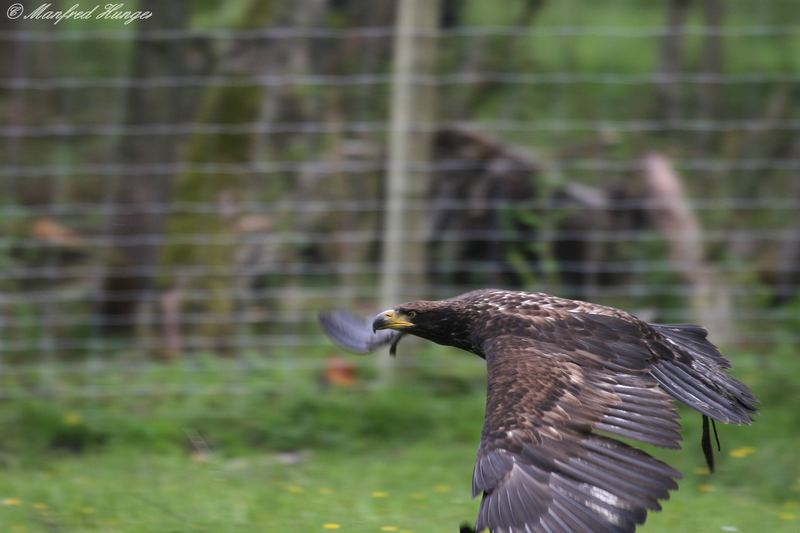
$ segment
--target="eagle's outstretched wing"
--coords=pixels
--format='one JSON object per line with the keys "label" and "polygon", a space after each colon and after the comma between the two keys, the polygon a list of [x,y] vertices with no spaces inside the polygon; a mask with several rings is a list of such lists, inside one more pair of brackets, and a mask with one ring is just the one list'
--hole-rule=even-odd
{"label": "eagle's outstretched wing", "polygon": [[319,314],[319,323],[329,338],[345,349],[362,354],[370,352],[390,344],[393,355],[397,345],[403,333],[391,330],[382,330],[374,332],[370,324],[364,319],[344,310],[331,310]]}
{"label": "eagle's outstretched wing", "polygon": [[594,432],[601,430],[664,447],[678,448],[680,441],[678,414],[669,396],[645,369],[623,373],[606,368],[598,354],[589,354],[585,349],[574,351],[525,337],[508,334],[489,340],[484,347],[488,369],[488,385],[486,415],[473,478],[473,495],[483,494],[476,531],[489,527],[493,533],[541,532],[628,532],[644,521],[648,510],[661,509],[658,500],[667,498],[681,474],[664,463],[635,448]]}
{"label": "eagle's outstretched wing", "polygon": [[[630,446],[595,432],[602,431],[664,447],[680,447],[679,420],[672,399],[679,399],[711,419],[742,424],[751,423],[757,400],[745,386],[724,372],[730,365],[707,339],[705,329],[688,325],[650,325],[622,313],[598,307],[599,315],[583,310],[551,310],[547,312],[499,316],[496,324],[487,323],[487,331],[501,332],[486,338],[483,347],[488,369],[488,390],[486,416],[474,475],[473,492],[483,496],[476,529],[491,527],[493,533],[552,531],[631,532],[646,519],[646,511],[660,508],[658,500],[666,498],[680,474],[664,463]],[[705,435],[704,450],[711,466],[710,443]]]}

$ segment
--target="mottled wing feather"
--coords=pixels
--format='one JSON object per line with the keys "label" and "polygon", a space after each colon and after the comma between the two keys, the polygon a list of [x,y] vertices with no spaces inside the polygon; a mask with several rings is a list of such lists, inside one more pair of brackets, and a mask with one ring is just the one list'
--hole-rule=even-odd
{"label": "mottled wing feather", "polygon": [[473,493],[483,495],[476,529],[491,527],[493,533],[553,531],[564,532],[632,531],[645,519],[647,510],[659,508],[658,500],[668,496],[680,474],[667,465],[632,447],[594,432],[602,430],[663,446],[678,447],[680,440],[678,416],[669,397],[646,372],[618,375],[592,360],[582,348],[574,351],[514,335],[504,335],[488,341],[484,347],[488,369],[488,383],[486,415],[473,481]]}
{"label": "mottled wing feather", "polygon": [[587,357],[584,362],[599,362],[609,370],[624,372],[646,369],[670,395],[709,417],[720,421],[747,425],[756,411],[757,400],[745,385],[727,374],[730,364],[713,344],[706,339],[707,331],[699,326],[687,324],[664,325],[648,324],[625,312],[614,308],[547,295],[502,291],[490,289],[462,295],[472,307],[489,311],[485,329],[488,334],[505,331],[558,346],[567,351],[583,350]]}
{"label": "mottled wing feather", "polygon": [[329,338],[345,349],[361,354],[368,353],[387,345],[394,345],[402,335],[399,331],[387,330],[374,331],[368,321],[345,310],[333,310],[320,313],[318,319],[323,330]]}

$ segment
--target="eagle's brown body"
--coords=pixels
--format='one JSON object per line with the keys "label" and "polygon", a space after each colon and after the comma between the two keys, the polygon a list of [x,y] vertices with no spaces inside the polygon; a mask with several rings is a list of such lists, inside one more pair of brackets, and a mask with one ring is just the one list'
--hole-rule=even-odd
{"label": "eagle's brown body", "polygon": [[[609,307],[541,294],[484,289],[441,301],[411,302],[378,315],[372,325],[376,330],[391,329],[463,349],[486,359],[488,375],[486,414],[473,480],[473,494],[483,496],[475,530],[490,529],[493,533],[542,532],[628,532],[645,520],[647,510],[660,509],[658,500],[668,497],[681,474],[656,458],[597,431],[601,431],[669,448],[680,448],[680,424],[673,397],[716,421],[749,424],[757,402],[746,386],[727,375],[728,362],[706,338],[706,330],[694,325],[650,325],[623,311]],[[332,313],[321,320],[329,334],[343,345],[364,351],[399,339],[398,333],[359,331],[354,323]],[[704,442],[709,463],[711,449],[706,435]]]}

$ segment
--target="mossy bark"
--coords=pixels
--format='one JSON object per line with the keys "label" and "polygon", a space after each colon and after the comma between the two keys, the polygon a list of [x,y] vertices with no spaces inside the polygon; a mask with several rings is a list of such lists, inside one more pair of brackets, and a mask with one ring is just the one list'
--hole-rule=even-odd
{"label": "mossy bark", "polygon": [[[236,300],[234,295],[236,237],[235,230],[235,206],[250,196],[247,185],[251,180],[244,168],[253,160],[254,134],[250,133],[213,135],[199,134],[190,140],[185,161],[189,169],[177,177],[174,198],[180,205],[201,206],[205,209],[172,210],[167,225],[170,242],[163,250],[162,265],[168,274],[161,281],[162,286],[184,285],[187,290],[185,313],[198,318],[182,328],[188,337],[187,347],[208,349],[220,354],[229,355],[234,345]],[[254,84],[233,84],[210,88],[197,119],[199,123],[234,125],[250,125],[258,115],[261,103],[261,88]],[[247,29],[268,25],[272,19],[276,2],[253,0],[240,26]],[[221,167],[219,172],[209,171],[209,167]]]}
{"label": "mossy bark", "polygon": [[[164,250],[163,263],[169,273],[181,272],[184,265],[190,294],[197,296],[189,299],[191,311],[205,318],[198,323],[193,333],[202,345],[223,352],[228,352],[229,340],[234,332],[234,299],[233,290],[235,240],[233,215],[225,205],[235,205],[245,194],[246,175],[241,172],[206,172],[204,166],[246,165],[251,159],[252,136],[248,134],[230,135],[201,135],[192,140],[187,161],[191,168],[177,179],[175,197],[177,202],[191,206],[217,206],[212,212],[191,209],[171,215],[166,233],[171,236],[171,242]],[[199,122],[234,124],[247,124],[258,111],[260,95],[257,87],[233,87],[229,86],[212,89]]]}

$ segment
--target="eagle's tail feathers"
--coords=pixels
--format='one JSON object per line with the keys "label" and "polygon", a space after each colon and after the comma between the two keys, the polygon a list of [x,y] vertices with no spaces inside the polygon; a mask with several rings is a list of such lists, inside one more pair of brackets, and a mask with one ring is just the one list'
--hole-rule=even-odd
{"label": "eagle's tail feathers", "polygon": [[741,391],[742,384],[721,373],[703,375],[687,364],[674,360],[672,361],[660,361],[651,368],[650,373],[669,394],[701,413],[721,422],[741,424],[748,424],[752,422],[752,414],[756,411],[754,399],[748,391]]}
{"label": "eagle's tail feathers", "polygon": [[725,370],[730,368],[730,363],[711,342],[706,339],[707,331],[699,326],[683,324],[671,325],[661,325],[652,325],[667,340],[664,344],[676,354],[676,358],[659,360],[651,369],[651,373],[663,388],[674,397],[705,415],[722,422],[745,424],[751,423],[758,401],[747,386],[727,374]]}

